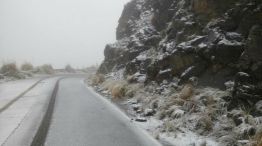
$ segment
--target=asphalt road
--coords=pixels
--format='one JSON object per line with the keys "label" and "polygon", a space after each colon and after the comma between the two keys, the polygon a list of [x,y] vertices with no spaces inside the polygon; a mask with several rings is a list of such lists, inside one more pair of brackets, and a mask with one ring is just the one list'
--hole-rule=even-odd
{"label": "asphalt road", "polygon": [[135,126],[135,124],[123,114],[120,110],[110,103],[86,87],[83,81],[83,78],[65,78],[60,81],[59,84],[55,102],[53,112],[50,123],[45,140],[44,145],[47,146],[160,146],[160,144],[143,131]]}

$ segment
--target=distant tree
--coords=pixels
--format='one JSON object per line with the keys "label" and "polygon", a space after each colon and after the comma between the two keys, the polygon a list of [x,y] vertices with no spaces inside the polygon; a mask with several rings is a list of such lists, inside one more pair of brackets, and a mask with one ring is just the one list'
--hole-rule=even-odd
{"label": "distant tree", "polygon": [[1,68],[1,70],[0,70],[2,74],[9,76],[14,76],[18,73],[18,69],[17,68],[16,63],[8,63],[4,64]]}
{"label": "distant tree", "polygon": [[21,65],[21,70],[25,71],[29,71],[34,69],[33,65],[30,63],[27,62]]}
{"label": "distant tree", "polygon": [[54,72],[54,70],[51,64],[45,64],[41,66],[40,65],[39,69],[41,73],[49,74],[53,74]]}
{"label": "distant tree", "polygon": [[65,71],[71,73],[75,73],[75,69],[70,65],[69,64],[65,66]]}

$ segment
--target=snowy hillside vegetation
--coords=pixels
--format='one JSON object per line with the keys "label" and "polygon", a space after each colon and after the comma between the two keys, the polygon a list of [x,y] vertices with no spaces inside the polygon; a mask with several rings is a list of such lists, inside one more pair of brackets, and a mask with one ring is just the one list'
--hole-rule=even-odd
{"label": "snowy hillside vegetation", "polygon": [[173,143],[173,145],[195,145],[203,146],[207,145],[236,146],[262,146],[262,140],[262,22],[262,0],[256,0],[139,0],[132,0],[125,6],[117,28],[117,42],[106,45],[104,52],[105,58],[93,80],[93,84],[98,91],[120,104],[134,120],[138,122],[153,135],[164,143]]}
{"label": "snowy hillside vegetation", "polygon": [[53,69],[52,65],[46,64],[41,66],[35,67],[30,63],[27,62],[22,64],[20,68],[18,67],[16,63],[14,63],[10,62],[12,63],[7,63],[3,64],[1,68],[0,69],[0,83],[9,81],[22,79],[29,78],[30,78],[36,75],[43,75],[52,74],[54,73],[54,69]]}
{"label": "snowy hillside vegetation", "polygon": [[30,77],[32,77],[32,70],[34,69],[30,67],[28,63],[21,66],[21,70],[17,67],[16,63],[7,63],[3,65],[2,66],[0,70],[0,82],[3,82],[13,80],[22,79]]}

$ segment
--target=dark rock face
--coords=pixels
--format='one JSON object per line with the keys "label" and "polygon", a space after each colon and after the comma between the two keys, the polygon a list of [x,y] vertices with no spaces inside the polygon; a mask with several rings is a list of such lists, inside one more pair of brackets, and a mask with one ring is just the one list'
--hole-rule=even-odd
{"label": "dark rock face", "polygon": [[257,61],[262,61],[261,55],[262,53],[262,26],[256,25],[252,27],[249,34],[247,41],[247,47],[246,52],[251,59]]}
{"label": "dark rock face", "polygon": [[[125,7],[119,22],[117,30],[117,42],[106,46],[105,51],[105,59],[99,70],[100,73],[107,73],[121,69],[125,69],[125,75],[146,74],[146,82],[154,81],[161,82],[164,80],[171,80],[175,77],[180,78],[181,84],[192,76],[199,77],[199,85],[212,86],[223,88],[225,82],[231,80],[235,80],[235,85],[233,93],[233,99],[251,106],[261,99],[262,63],[262,4],[261,0],[164,0],[131,0]],[[246,80],[246,76],[240,76],[237,72],[243,72],[247,73],[252,82],[243,82],[240,80]]]}
{"label": "dark rock face", "polygon": [[138,8],[134,2],[128,2],[130,3],[126,4],[124,10],[123,10],[121,18],[119,20],[119,24],[117,30],[117,36],[116,36],[118,40],[124,38],[124,37],[128,37],[133,33],[132,28],[134,26],[132,26],[135,20],[139,19],[141,11]]}
{"label": "dark rock face", "polygon": [[249,74],[242,72],[240,72],[236,74],[234,83],[235,82],[232,94],[233,97],[229,106],[229,110],[233,109],[236,107],[242,108],[244,107],[250,109],[251,109],[251,114],[256,115],[256,116],[261,114],[259,109],[260,109],[262,97],[262,88],[261,83],[260,83],[251,76]]}

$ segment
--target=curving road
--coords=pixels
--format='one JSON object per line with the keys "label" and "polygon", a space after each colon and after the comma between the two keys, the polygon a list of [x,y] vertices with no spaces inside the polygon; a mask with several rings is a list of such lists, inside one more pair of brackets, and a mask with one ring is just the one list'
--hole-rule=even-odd
{"label": "curving road", "polygon": [[42,135],[44,142],[44,146],[159,146],[160,144],[153,139],[134,125],[120,110],[110,103],[95,93],[86,86],[83,81],[83,78],[65,78],[65,79],[60,80],[53,111],[48,128],[47,134],[46,136]]}

